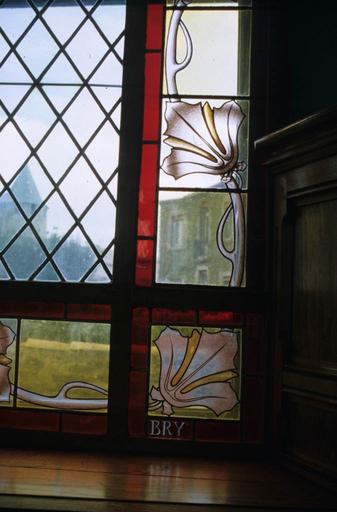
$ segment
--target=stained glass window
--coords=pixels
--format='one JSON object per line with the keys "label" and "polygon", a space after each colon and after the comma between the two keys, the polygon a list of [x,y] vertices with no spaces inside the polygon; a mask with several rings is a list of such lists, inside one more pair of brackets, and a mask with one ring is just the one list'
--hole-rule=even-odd
{"label": "stained glass window", "polygon": [[1,360],[0,368],[1,376],[1,406],[11,404],[17,407],[50,408],[68,410],[95,410],[106,411],[107,405],[108,370],[110,335],[110,325],[105,323],[96,323],[65,321],[2,318],[0,322]]}
{"label": "stained glass window", "polygon": [[227,443],[260,443],[264,436],[265,364],[263,304],[246,295],[247,215],[250,207],[249,146],[248,137],[251,129],[249,61],[252,8],[249,0],[186,0],[125,2],[121,0],[4,0],[0,6],[3,34],[0,44],[1,135],[0,214],[0,281],[0,428],[33,430],[67,434],[108,435],[110,445],[134,446],[139,442],[156,443],[160,440]]}
{"label": "stained glass window", "polygon": [[0,215],[7,220],[0,224],[0,278],[6,280],[33,280],[38,281],[103,283],[112,281],[116,213],[125,13],[123,1],[103,0],[98,2],[66,0],[55,0],[51,2],[5,0],[1,5],[0,15],[3,32],[3,50],[0,77],[1,109],[0,120],[2,129],[0,139],[2,160],[0,180]]}
{"label": "stained glass window", "polygon": [[[263,431],[263,395],[261,386],[264,380],[261,345],[256,345],[258,335],[255,329],[263,329],[263,318],[258,315],[246,315],[224,311],[184,310],[140,307],[133,310],[131,357],[131,370],[129,376],[129,434],[133,437],[145,437],[153,439],[188,440],[222,442],[236,442],[259,439]],[[257,355],[260,361],[259,366],[255,366]],[[242,385],[247,379],[249,387]]]}
{"label": "stained glass window", "polygon": [[[148,258],[149,280],[135,283],[150,287],[154,282],[169,284],[197,284],[217,286],[245,286],[247,197],[248,175],[249,83],[249,60],[251,9],[236,2],[178,1],[166,2],[166,9],[162,12],[165,29],[162,46],[149,47],[145,67],[145,109],[143,157],[145,167],[150,153],[152,158],[147,170],[153,177],[145,183],[142,178],[139,205],[139,218],[147,217],[148,230],[139,224],[138,237],[153,237],[155,242],[154,262]],[[206,238],[201,233],[199,210],[208,207],[208,234]],[[147,193],[153,202],[153,195],[157,196],[157,217],[155,221],[155,208],[145,208]],[[156,190],[155,169],[157,169],[158,185]],[[177,238],[179,228],[179,243],[171,242]],[[138,267],[145,263],[138,260]]]}

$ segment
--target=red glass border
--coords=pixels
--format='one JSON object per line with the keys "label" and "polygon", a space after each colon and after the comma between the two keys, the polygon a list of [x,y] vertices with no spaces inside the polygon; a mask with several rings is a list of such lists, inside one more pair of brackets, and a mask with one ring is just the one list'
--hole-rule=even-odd
{"label": "red glass border", "polygon": [[156,187],[157,171],[158,149],[157,144],[143,144],[142,149],[141,174],[140,179],[138,214],[138,236],[154,236],[154,235],[156,200]]}
{"label": "red glass border", "polygon": [[186,325],[191,324],[191,326],[196,325],[197,316],[196,311],[192,310],[177,310],[161,308],[152,308],[152,324],[162,324],[166,325],[181,324]]}
{"label": "red glass border", "polygon": [[163,19],[164,6],[159,4],[149,4],[147,8],[147,17],[146,40],[146,50],[161,50],[162,46]]}
{"label": "red glass border", "polygon": [[199,323],[202,325],[222,325],[241,326],[243,323],[243,316],[241,313],[233,312],[228,312],[210,311],[200,310],[199,313]]}
{"label": "red glass border", "polygon": [[97,321],[101,320],[110,321],[112,313],[111,309],[111,305],[107,304],[77,304],[74,303],[66,305],[66,318],[70,320],[86,320]]}
{"label": "red glass border", "polygon": [[65,306],[63,303],[55,302],[38,302],[32,301],[24,302],[12,300],[7,301],[1,300],[0,303],[0,316],[7,316],[39,318],[63,319],[65,315]]}
{"label": "red glass border", "polygon": [[159,132],[159,125],[160,103],[159,99],[160,91],[161,63],[161,53],[147,53],[145,57],[145,82],[143,126],[143,140],[158,140]]}
{"label": "red glass border", "polygon": [[137,253],[135,275],[135,285],[140,286],[150,287],[152,284],[153,262],[154,244],[153,240],[138,240],[137,245]]}

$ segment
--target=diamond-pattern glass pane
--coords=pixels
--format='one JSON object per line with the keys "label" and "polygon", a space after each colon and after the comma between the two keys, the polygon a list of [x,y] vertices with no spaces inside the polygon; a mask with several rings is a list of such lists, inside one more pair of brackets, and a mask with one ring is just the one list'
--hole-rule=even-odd
{"label": "diamond-pattern glass pane", "polygon": [[30,228],[26,228],[18,238],[14,242],[9,249],[5,252],[4,257],[15,277],[19,280],[27,280],[37,267],[44,261],[45,257],[41,247]]}
{"label": "diamond-pattern glass pane", "polygon": [[52,251],[68,231],[73,224],[74,220],[58,193],[55,192],[50,198],[39,212],[34,219],[33,224],[39,235],[48,249],[48,250]]}
{"label": "diamond-pattern glass pane", "polygon": [[[34,10],[30,6],[28,2],[24,0],[19,2],[16,0],[6,0],[0,4],[0,9],[1,27],[12,42],[13,43],[18,39],[28,26],[30,22],[34,19],[35,15]],[[20,7],[18,10],[18,2]],[[16,14],[15,16],[12,14]]]}
{"label": "diamond-pattern glass pane", "polygon": [[39,164],[33,157],[24,168],[20,172],[13,182],[11,189],[16,199],[29,218],[36,210],[52,189],[52,185]]}
{"label": "diamond-pattern glass pane", "polygon": [[45,74],[43,78],[44,83],[71,84],[80,84],[81,80],[78,74],[74,69],[65,56],[62,54],[56,59],[52,65]]}
{"label": "diamond-pattern glass pane", "polygon": [[1,218],[4,219],[0,224],[0,250],[2,250],[19,230],[24,224],[24,219],[16,205],[14,201],[8,192],[4,192],[0,197],[0,206]]}
{"label": "diamond-pattern glass pane", "polygon": [[61,178],[68,167],[77,155],[78,151],[75,145],[62,125],[58,123],[45,140],[38,152],[38,154],[46,168],[55,181],[57,181]]}
{"label": "diamond-pattern glass pane", "polygon": [[105,59],[93,76],[90,80],[91,85],[92,84],[120,85],[122,84],[122,66],[115,56],[113,54],[109,54]]}
{"label": "diamond-pattern glass pane", "polygon": [[0,85],[0,96],[1,100],[9,112],[12,112],[17,106],[27,92],[30,86],[20,85]]}
{"label": "diamond-pattern glass pane", "polygon": [[[105,283],[112,279],[119,149],[120,104],[121,98],[123,39],[125,16],[125,4],[108,0],[38,0],[4,0],[0,6],[0,15],[3,32],[0,38],[0,59],[4,59],[0,72],[0,90],[3,107],[0,111],[0,123],[4,123],[0,135],[1,155],[0,216],[7,221],[0,224],[0,279],[86,282]],[[8,112],[13,114],[13,121],[8,121]],[[103,189],[107,182],[110,193]],[[12,49],[9,41],[17,44]]]}
{"label": "diamond-pattern glass pane", "polygon": [[56,117],[39,91],[35,89],[28,97],[18,111],[14,118],[22,131],[33,146],[37,145],[51,126]]}
{"label": "diamond-pattern glass pane", "polygon": [[0,140],[1,154],[1,175],[6,180],[10,180],[26,159],[30,153],[29,149],[15,128],[12,123],[8,123],[4,128],[0,134]]}
{"label": "diamond-pattern glass pane", "polygon": [[[108,49],[108,47],[93,25],[91,21],[87,21],[77,34],[67,46],[66,50],[69,55],[85,78],[89,75]],[[93,48],[95,49],[95,53],[93,55]]]}
{"label": "diamond-pattern glass pane", "polygon": [[11,54],[2,65],[0,68],[0,83],[26,82],[32,82],[32,80],[18,59],[14,54]]}
{"label": "diamond-pattern glass pane", "polygon": [[88,212],[82,221],[82,224],[86,232],[94,243],[99,251],[102,252],[109,244],[114,237],[115,233],[115,215],[116,209],[112,201],[106,192],[103,193]]}
{"label": "diamond-pattern glass pane", "polygon": [[51,29],[61,43],[64,44],[73,33],[85,16],[82,10],[77,8],[77,3],[74,1],[68,0],[67,5],[67,16],[64,15],[64,0],[55,0],[45,12],[43,16]]}
{"label": "diamond-pattern glass pane", "polygon": [[18,52],[29,68],[35,77],[38,77],[45,67],[55,55],[58,49],[57,45],[42,23],[38,19],[33,26],[17,47]]}
{"label": "diamond-pattern glass pane", "polygon": [[72,133],[83,147],[99,124],[105,117],[99,107],[88,91],[85,88],[75,100],[70,108],[64,116],[64,119]]}
{"label": "diamond-pattern glass pane", "polygon": [[9,46],[2,35],[0,35],[0,61],[2,61],[9,50]]}
{"label": "diamond-pattern glass pane", "polygon": [[98,265],[88,277],[85,282],[94,283],[105,283],[110,281],[111,279],[106,272],[102,265]]}
{"label": "diamond-pattern glass pane", "polygon": [[6,270],[2,262],[0,262],[0,279],[4,280],[8,280],[9,278],[8,272]]}
{"label": "diamond-pattern glass pane", "polygon": [[56,282],[61,280],[57,273],[53,267],[49,262],[37,276],[37,280],[44,281],[56,281]]}
{"label": "diamond-pattern glass pane", "polygon": [[62,183],[60,188],[75,214],[79,216],[92,200],[98,192],[100,188],[100,184],[90,168],[82,157],[75,165]]}
{"label": "diamond-pattern glass pane", "polygon": [[121,1],[118,6],[116,5],[114,13],[114,24],[110,24],[108,14],[111,2],[110,0],[103,0],[93,14],[93,17],[96,22],[109,41],[109,42],[113,43],[124,30],[125,22],[125,8]]}
{"label": "diamond-pattern glass pane", "polygon": [[61,247],[55,254],[54,259],[59,269],[66,280],[73,281],[80,281],[81,279],[94,263],[96,259],[95,255],[81,231],[77,228],[67,239]]}
{"label": "diamond-pattern glass pane", "polygon": [[68,104],[72,99],[80,87],[72,86],[62,86],[58,85],[56,86],[44,86],[43,88],[48,97],[58,112],[61,113]]}
{"label": "diamond-pattern glass pane", "polygon": [[116,168],[118,164],[118,149],[119,138],[116,132],[109,122],[106,122],[105,124],[93,140],[88,147],[86,152],[91,162],[104,180],[108,179]]}
{"label": "diamond-pattern glass pane", "polygon": [[[102,87],[92,86],[92,90],[94,94],[104,108],[106,112],[110,112],[115,105],[121,97],[121,88],[117,87]],[[119,122],[118,124],[117,126],[119,126]]]}

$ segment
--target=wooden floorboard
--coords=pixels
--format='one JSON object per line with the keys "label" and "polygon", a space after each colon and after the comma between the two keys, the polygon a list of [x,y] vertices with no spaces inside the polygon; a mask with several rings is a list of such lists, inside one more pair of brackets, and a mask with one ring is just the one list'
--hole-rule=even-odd
{"label": "wooden floorboard", "polygon": [[0,453],[0,509],[35,510],[54,510],[78,512],[186,512],[205,512],[211,509],[215,512],[249,510],[301,510],[337,510],[335,497],[323,490],[286,471],[268,464],[230,461],[149,457],[122,455],[3,450]]}

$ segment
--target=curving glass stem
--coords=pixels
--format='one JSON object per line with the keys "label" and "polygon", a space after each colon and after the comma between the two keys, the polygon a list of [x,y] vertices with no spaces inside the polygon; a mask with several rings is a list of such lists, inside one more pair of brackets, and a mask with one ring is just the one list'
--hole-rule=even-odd
{"label": "curving glass stem", "polygon": [[[238,190],[238,185],[233,176],[232,178],[225,184],[229,192],[231,203],[222,217],[218,225],[216,237],[218,248],[221,254],[232,263],[232,271],[229,286],[234,287],[240,286],[242,282],[244,270],[245,246],[245,216],[243,203],[241,194],[237,192],[231,192],[232,189]],[[228,250],[223,243],[223,233],[226,225],[229,220],[229,216],[232,211],[233,213],[234,225],[234,246],[233,250]]]}
{"label": "curving glass stem", "polygon": [[[166,50],[166,73],[167,91],[169,96],[178,94],[176,79],[177,73],[186,67],[189,63],[192,57],[193,49],[191,38],[187,29],[181,18],[184,11],[183,8],[190,3],[190,0],[177,0],[175,6],[179,8],[173,10],[167,35]],[[184,58],[181,62],[177,62],[177,37],[179,28],[182,29],[185,39],[186,45],[186,54]]]}

